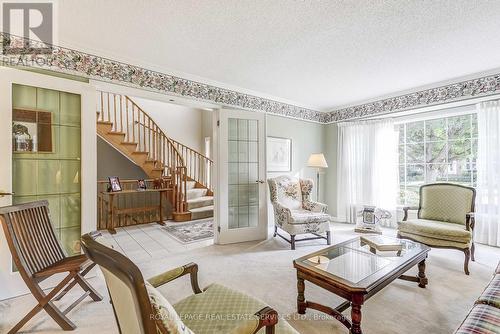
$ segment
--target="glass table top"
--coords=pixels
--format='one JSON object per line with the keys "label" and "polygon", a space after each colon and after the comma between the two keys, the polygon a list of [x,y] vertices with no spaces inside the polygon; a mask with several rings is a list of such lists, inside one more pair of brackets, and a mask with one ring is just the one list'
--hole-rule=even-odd
{"label": "glass table top", "polygon": [[382,236],[376,236],[377,242],[386,244],[399,245],[400,250],[380,251],[368,244],[360,237],[327,248],[299,259],[295,261],[301,265],[311,266],[316,269],[341,278],[353,283],[357,283],[383,269],[394,264],[403,258],[416,254],[421,252],[425,246],[411,241]]}

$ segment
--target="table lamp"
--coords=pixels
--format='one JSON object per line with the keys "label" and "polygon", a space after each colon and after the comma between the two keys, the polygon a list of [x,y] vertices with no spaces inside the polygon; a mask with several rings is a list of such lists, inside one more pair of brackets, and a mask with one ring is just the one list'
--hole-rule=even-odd
{"label": "table lamp", "polygon": [[308,160],[307,167],[312,167],[317,169],[317,180],[316,191],[317,195],[316,200],[319,201],[319,195],[320,191],[319,186],[320,188],[319,181],[319,173],[321,168],[326,168],[329,166],[328,165],[325,158],[323,153],[314,153],[312,154],[311,154]]}

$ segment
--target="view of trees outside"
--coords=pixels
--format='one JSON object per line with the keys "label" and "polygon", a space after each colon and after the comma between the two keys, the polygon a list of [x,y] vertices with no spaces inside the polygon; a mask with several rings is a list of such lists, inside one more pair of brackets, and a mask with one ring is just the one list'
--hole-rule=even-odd
{"label": "view of trees outside", "polygon": [[399,204],[406,205],[418,205],[419,197],[419,186],[426,183],[435,182],[450,182],[470,186],[476,186],[477,132],[477,114],[464,115],[399,124],[399,177],[400,183]]}

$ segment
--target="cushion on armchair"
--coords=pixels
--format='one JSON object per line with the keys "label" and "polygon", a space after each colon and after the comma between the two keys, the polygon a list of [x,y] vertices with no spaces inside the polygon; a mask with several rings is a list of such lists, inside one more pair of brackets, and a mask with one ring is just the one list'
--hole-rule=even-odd
{"label": "cushion on armchair", "polygon": [[312,212],[307,210],[301,209],[299,210],[290,210],[291,214],[291,219],[290,223],[293,224],[301,224],[314,223],[329,222],[331,217],[327,214],[322,212]]}
{"label": "cushion on armchair", "polygon": [[[187,326],[196,334],[213,333],[252,333],[258,326],[259,320],[255,313],[268,305],[259,300],[242,293],[218,284],[212,284],[207,287],[203,293],[192,295],[174,305],[175,310],[184,320]],[[280,319],[275,329],[277,334],[297,333],[285,320]],[[263,328],[257,333],[265,333],[265,328]]]}
{"label": "cushion on armchair", "polygon": [[145,282],[146,289],[153,309],[156,313],[157,327],[163,326],[165,332],[169,333],[184,334],[193,334],[193,332],[184,324],[172,305],[171,305],[161,293],[149,283]]}
{"label": "cushion on armchair", "polygon": [[470,243],[472,236],[471,231],[467,231],[463,225],[459,224],[443,223],[445,222],[423,219],[416,219],[412,220],[404,221],[398,223],[398,230],[401,232],[432,238],[453,241],[461,243]]}
{"label": "cushion on armchair", "polygon": [[290,177],[283,177],[278,181],[276,183],[276,196],[278,201],[284,206],[291,210],[302,209],[302,195],[300,183],[298,179]]}
{"label": "cushion on armchair", "polygon": [[473,204],[474,192],[470,188],[447,184],[433,184],[421,187],[419,219],[423,219],[439,221],[465,225],[466,223],[466,214],[470,212]]}

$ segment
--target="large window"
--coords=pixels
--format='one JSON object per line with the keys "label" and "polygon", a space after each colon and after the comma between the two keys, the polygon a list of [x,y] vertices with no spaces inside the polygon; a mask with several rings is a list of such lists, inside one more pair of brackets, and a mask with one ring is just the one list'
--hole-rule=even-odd
{"label": "large window", "polygon": [[400,183],[399,204],[408,205],[417,205],[419,197],[418,192],[421,185],[425,183],[436,182],[451,182],[469,186],[476,186],[477,132],[477,118],[475,113],[457,116],[432,119],[421,121],[404,123],[399,125],[399,173]]}

